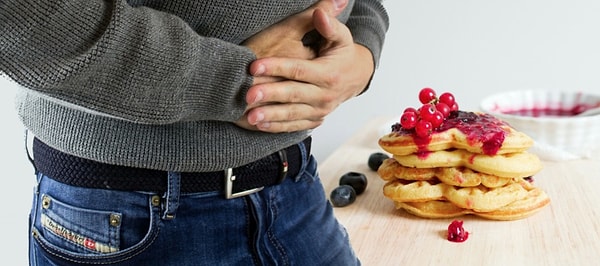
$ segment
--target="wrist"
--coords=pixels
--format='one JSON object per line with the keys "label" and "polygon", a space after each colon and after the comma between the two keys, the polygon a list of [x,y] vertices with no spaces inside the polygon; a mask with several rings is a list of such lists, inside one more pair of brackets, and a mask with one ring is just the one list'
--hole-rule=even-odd
{"label": "wrist", "polygon": [[373,55],[370,49],[367,48],[367,47],[357,43],[354,43],[355,47],[358,57],[365,67],[364,72],[362,76],[364,81],[362,88],[356,93],[356,96],[363,94],[369,87],[374,74],[375,68],[375,63]]}

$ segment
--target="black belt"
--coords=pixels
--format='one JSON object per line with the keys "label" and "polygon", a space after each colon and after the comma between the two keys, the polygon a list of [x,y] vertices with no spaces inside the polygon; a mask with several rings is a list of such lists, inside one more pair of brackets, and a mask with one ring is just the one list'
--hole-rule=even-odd
{"label": "black belt", "polygon": [[[33,142],[33,154],[35,167],[38,171],[55,180],[72,186],[130,191],[145,191],[161,193],[167,191],[168,172],[164,171],[107,164],[70,155],[52,148],[35,138]],[[298,145],[293,145],[254,162],[235,168],[212,172],[181,172],[180,192],[187,193],[218,191],[224,191],[227,198],[246,195],[259,190],[263,187],[278,184],[284,179],[286,175],[295,176],[299,173],[303,159]],[[310,154],[311,136],[303,141],[308,154]]]}

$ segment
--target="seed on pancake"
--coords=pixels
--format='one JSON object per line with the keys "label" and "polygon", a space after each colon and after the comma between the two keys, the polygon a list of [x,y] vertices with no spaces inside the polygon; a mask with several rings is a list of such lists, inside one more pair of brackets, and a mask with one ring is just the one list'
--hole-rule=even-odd
{"label": "seed on pancake", "polygon": [[355,191],[357,196],[363,193],[366,189],[368,181],[365,175],[361,173],[355,172],[348,172],[340,177],[339,184],[340,185],[350,185]]}
{"label": "seed on pancake", "polygon": [[368,165],[371,170],[376,171],[377,171],[383,162],[385,160],[389,158],[389,157],[387,154],[379,152],[375,152],[370,155],[368,159]]}
{"label": "seed on pancake", "polygon": [[344,207],[349,205],[353,203],[356,199],[356,193],[352,186],[348,185],[343,185],[336,187],[330,194],[330,200],[333,206],[336,207]]}

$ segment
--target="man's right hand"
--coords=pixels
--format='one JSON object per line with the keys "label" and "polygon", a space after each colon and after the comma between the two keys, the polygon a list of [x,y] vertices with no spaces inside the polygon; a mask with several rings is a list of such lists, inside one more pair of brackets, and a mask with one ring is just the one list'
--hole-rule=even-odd
{"label": "man's right hand", "polygon": [[[258,59],[269,57],[283,57],[303,59],[312,59],[316,57],[316,51],[302,42],[306,34],[314,30],[313,19],[313,14],[315,10],[320,9],[334,17],[341,13],[348,3],[348,0],[321,0],[309,8],[301,12],[287,18],[265,29],[246,40],[243,45],[251,49],[256,55]],[[276,81],[274,77],[268,77],[255,77],[253,85]]]}

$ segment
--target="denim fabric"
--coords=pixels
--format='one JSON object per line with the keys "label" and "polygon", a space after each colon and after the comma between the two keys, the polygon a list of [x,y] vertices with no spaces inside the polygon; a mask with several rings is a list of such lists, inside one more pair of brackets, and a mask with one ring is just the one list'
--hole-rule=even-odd
{"label": "denim fabric", "polygon": [[342,266],[361,265],[350,246],[347,232],[336,220],[317,173],[315,159],[304,152],[305,162],[299,176],[286,178],[282,184],[266,188],[260,192],[236,199],[224,199],[222,192],[179,194],[178,183],[179,173],[170,173],[168,177],[170,188],[166,195],[158,195],[147,192],[132,192],[74,187],[55,181],[41,173],[37,173],[38,185],[35,190],[31,214],[30,265],[83,265],[87,264],[136,265],[314,265]]}

